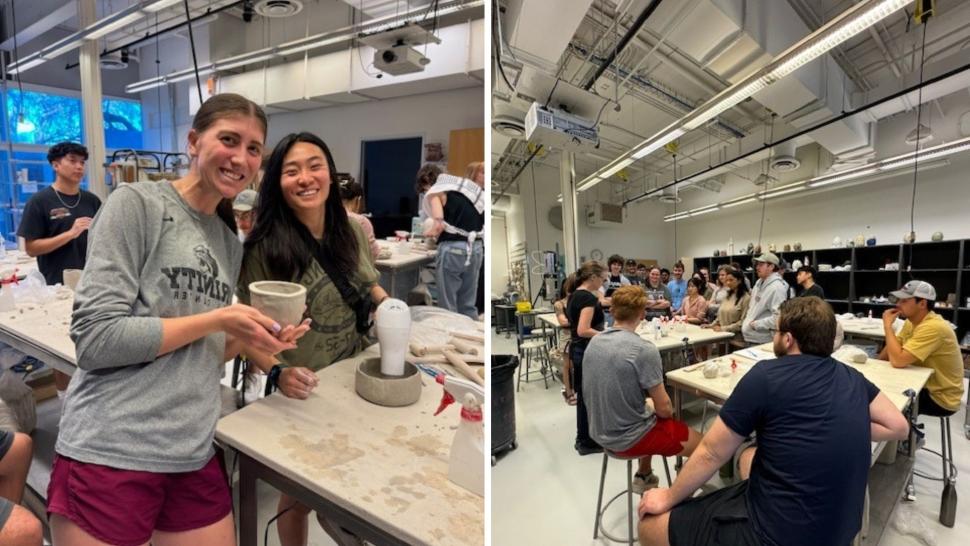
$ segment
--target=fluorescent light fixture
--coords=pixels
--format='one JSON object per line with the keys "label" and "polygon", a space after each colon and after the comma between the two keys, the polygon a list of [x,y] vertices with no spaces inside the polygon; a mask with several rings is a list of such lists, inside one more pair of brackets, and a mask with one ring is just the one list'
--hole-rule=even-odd
{"label": "fluorescent light fixture", "polygon": [[146,12],[153,13],[160,11],[177,3],[181,3],[183,0],[158,0],[147,5],[143,8]]}
{"label": "fluorescent light fixture", "polygon": [[809,182],[809,187],[816,188],[866,176],[874,173],[880,170],[878,166],[870,166],[824,176],[813,179]]}
{"label": "fluorescent light fixture", "polygon": [[146,14],[140,11],[135,11],[100,26],[98,22],[91,26],[99,25],[95,28],[88,32],[84,33],[85,38],[89,40],[96,40],[114,31],[144,18]]}
{"label": "fluorescent light fixture", "polygon": [[690,217],[693,217],[697,216],[720,210],[720,206],[714,205],[716,206],[701,209],[690,212]]}
{"label": "fluorescent light fixture", "polygon": [[277,56],[272,52],[271,52],[251,57],[233,59],[229,59],[216,63],[215,68],[217,70],[226,70],[264,61],[268,60]]}
{"label": "fluorescent light fixture", "polygon": [[786,186],[782,189],[767,191],[761,193],[757,197],[762,200],[769,199],[782,195],[788,194],[806,189],[805,183],[799,183],[793,186],[795,187]]}
{"label": "fluorescent light fixture", "polygon": [[[767,87],[771,82],[765,77],[761,77],[753,81],[734,91],[730,88],[721,93],[710,100],[695,111],[692,118],[683,125],[688,130],[693,130],[703,125],[712,119],[763,89]],[[731,92],[723,97],[727,92]]]}
{"label": "fluorescent light fixture", "polygon": [[604,179],[597,175],[592,175],[576,187],[577,191],[584,191],[590,188],[594,185],[600,182]]}
{"label": "fluorescent light fixture", "polygon": [[690,216],[690,212],[685,212],[672,215],[664,217],[664,221],[669,222],[684,219]]}
{"label": "fluorescent light fixture", "polygon": [[318,48],[339,43],[345,38],[339,36],[334,38],[324,39],[315,39],[309,42],[302,40],[279,46],[278,50],[278,54],[282,56],[287,56],[292,54],[299,53]]}
{"label": "fluorescent light fixture", "polygon": [[44,60],[50,60],[79,47],[83,42],[83,40],[79,38],[70,38],[70,37],[59,42],[57,42],[41,50],[38,54],[39,57]]}
{"label": "fluorescent light fixture", "polygon": [[30,59],[26,59],[18,64],[16,68],[12,68],[9,72],[13,74],[31,69],[45,62],[46,61],[38,56]]}
{"label": "fluorescent light fixture", "polygon": [[[632,157],[635,159],[641,159],[659,149],[683,135],[686,131],[683,129],[678,128],[673,130],[666,134],[655,138],[643,147],[635,152]],[[641,145],[648,142],[649,139],[644,141]]]}
{"label": "fluorescent light fixture", "polygon": [[[774,80],[784,78],[799,68],[821,56],[856,35],[866,30],[906,5],[911,3],[910,0],[874,0],[865,5],[861,4],[848,10],[821,29],[818,36],[809,40],[797,44],[788,51],[796,50],[795,54],[771,70],[769,76]],[[788,56],[783,52],[782,57]]]}
{"label": "fluorescent light fixture", "polygon": [[729,208],[740,205],[757,201],[757,199],[753,196],[747,197],[740,200],[733,201],[725,203],[722,205],[722,208]]}

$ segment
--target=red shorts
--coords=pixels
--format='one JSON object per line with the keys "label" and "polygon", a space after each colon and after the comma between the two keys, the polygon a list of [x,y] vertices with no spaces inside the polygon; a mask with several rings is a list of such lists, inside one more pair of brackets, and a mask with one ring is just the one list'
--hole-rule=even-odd
{"label": "red shorts", "polygon": [[672,419],[658,418],[654,426],[635,444],[631,448],[615,454],[624,457],[641,457],[651,455],[674,456],[680,453],[683,449],[682,443],[688,440],[689,430],[684,422]]}
{"label": "red shorts", "polygon": [[123,470],[101,465],[80,462],[66,457],[55,455],[48,492],[48,513],[60,515],[70,520],[96,539],[121,546],[135,546],[144,544],[150,540],[154,530],[166,532],[181,532],[205,527],[221,520],[232,511],[232,499],[221,457],[216,455],[199,471],[180,473],[159,473]]}

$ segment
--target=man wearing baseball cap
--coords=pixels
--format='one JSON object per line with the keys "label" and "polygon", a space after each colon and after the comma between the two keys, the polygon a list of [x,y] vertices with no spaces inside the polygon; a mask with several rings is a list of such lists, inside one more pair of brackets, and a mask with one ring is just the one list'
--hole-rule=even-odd
{"label": "man wearing baseball cap", "polygon": [[258,195],[256,191],[251,189],[245,189],[237,195],[233,202],[233,211],[239,234],[240,241],[244,240],[251,230],[254,222],[256,201]]}
{"label": "man wearing baseball cap", "polygon": [[750,345],[757,345],[772,342],[774,329],[779,315],[779,307],[788,297],[789,286],[782,278],[779,272],[780,258],[770,251],[754,259],[758,279],[752,291],[748,310],[742,325],[742,334],[746,343]]}
{"label": "man wearing baseball cap", "polygon": [[[919,414],[934,416],[950,416],[959,409],[963,392],[963,370],[962,359],[956,335],[949,323],[933,311],[936,298],[936,290],[929,282],[914,280],[908,282],[899,290],[890,293],[890,300],[895,303],[895,308],[888,309],[883,314],[886,344],[878,359],[887,360],[896,368],[904,368],[910,365],[932,368],[934,373],[919,394]],[[894,333],[893,323],[897,317],[907,319],[898,335]]]}

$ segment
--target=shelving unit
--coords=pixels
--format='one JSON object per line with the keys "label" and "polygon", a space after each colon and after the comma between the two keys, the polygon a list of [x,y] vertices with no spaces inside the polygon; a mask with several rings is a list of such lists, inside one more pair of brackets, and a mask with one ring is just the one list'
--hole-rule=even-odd
{"label": "shelving unit", "polygon": [[[775,253],[790,264],[796,259],[804,262],[806,257],[816,269],[820,263],[835,266],[851,265],[849,271],[818,271],[817,281],[824,289],[829,302],[836,312],[868,313],[871,309],[874,315],[893,305],[888,303],[862,302],[865,297],[886,296],[910,280],[916,279],[928,281],[936,288],[938,301],[946,302],[949,294],[956,295],[955,308],[938,308],[935,312],[957,325],[958,340],[962,341],[970,327],[970,306],[965,306],[970,293],[970,240],[952,240],[948,241],[862,247],[828,248]],[[693,260],[695,270],[703,265],[713,272],[722,264],[736,262],[744,269],[752,265],[752,255],[743,254],[731,256],[699,257]],[[790,285],[794,285],[794,275],[790,272],[784,276]],[[899,264],[899,270],[886,270],[885,266],[891,263]],[[744,271],[753,283],[756,279],[753,271]]]}

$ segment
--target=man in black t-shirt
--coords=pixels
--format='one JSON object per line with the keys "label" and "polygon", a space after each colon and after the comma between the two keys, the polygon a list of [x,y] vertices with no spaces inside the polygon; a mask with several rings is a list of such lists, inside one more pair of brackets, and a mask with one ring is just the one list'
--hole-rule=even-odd
{"label": "man in black t-shirt", "polygon": [[38,268],[50,286],[62,282],[63,269],[84,269],[87,241],[87,229],[102,203],[97,196],[80,188],[81,181],[84,176],[88,152],[84,146],[71,142],[61,142],[48,150],[48,159],[57,177],[52,185],[37,192],[27,201],[17,234],[25,239],[27,254],[38,259]]}
{"label": "man in black t-shirt", "polygon": [[[772,343],[776,359],[757,362],[740,380],[707,434],[681,471],[671,488],[646,491],[639,506],[641,544],[721,544],[744,545],[783,544],[787,546],[848,545],[861,528],[864,498],[871,456],[871,442],[906,438],[909,423],[888,398],[856,370],[831,358],[837,322],[830,306],[817,297],[791,299],[782,304]],[[742,482],[698,498],[688,498],[731,458],[750,434],[756,433],[757,448],[748,447],[738,455]]]}
{"label": "man in black t-shirt", "polygon": [[820,285],[816,284],[814,278],[816,271],[814,267],[810,266],[803,266],[797,269],[796,276],[796,280],[798,284],[802,289],[798,295],[799,297],[810,296],[815,296],[821,299],[825,299],[824,291]]}
{"label": "man in black t-shirt", "polygon": [[[88,152],[84,146],[71,142],[63,142],[50,147],[47,158],[56,175],[54,183],[33,195],[26,203],[17,234],[26,240],[26,254],[37,258],[38,268],[49,286],[63,282],[63,270],[68,269],[84,269],[87,245],[87,231],[102,202],[97,196],[80,188],[81,181],[84,176]],[[69,382],[69,376],[55,370],[54,375],[58,396],[62,398]]]}

